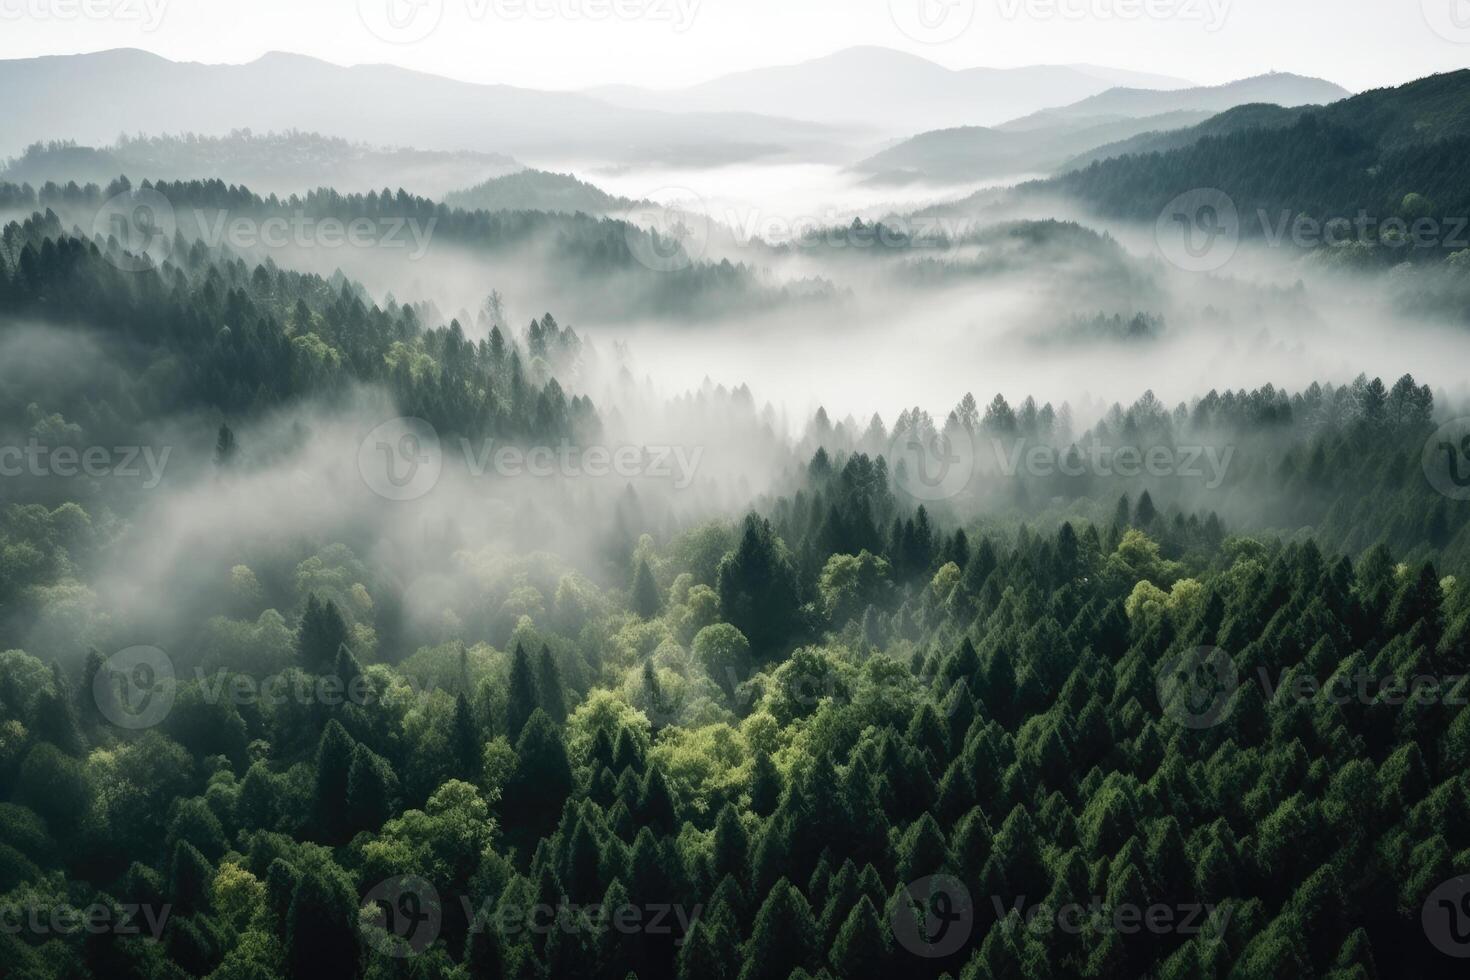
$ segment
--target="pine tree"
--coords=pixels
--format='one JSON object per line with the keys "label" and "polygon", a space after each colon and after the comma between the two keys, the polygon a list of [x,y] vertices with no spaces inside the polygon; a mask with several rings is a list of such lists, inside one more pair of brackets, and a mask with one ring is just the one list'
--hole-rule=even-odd
{"label": "pine tree", "polygon": [[468,934],[464,955],[464,967],[468,980],[507,980],[506,958],[502,939],[491,918],[477,917]]}
{"label": "pine tree", "polygon": [[779,803],[783,787],[782,777],[769,754],[763,750],[757,750],[753,765],[750,794],[752,811],[759,816],[766,817],[773,813]]}
{"label": "pine tree", "polygon": [[355,744],[344,728],[335,719],[328,722],[319,741],[316,757],[315,790],[313,800],[314,822],[321,839],[332,844],[345,843],[348,831],[347,810],[348,788]]}
{"label": "pine tree", "polygon": [[757,914],[751,935],[744,948],[745,959],[738,980],[785,980],[797,969],[812,971],[818,969],[817,927],[806,899],[784,877],[774,884]]}
{"label": "pine tree", "polygon": [[219,428],[217,436],[214,458],[215,465],[223,469],[232,466],[238,453],[238,447],[234,431],[226,424],[222,423]]}
{"label": "pine tree", "polygon": [[733,876],[737,881],[743,881],[748,873],[750,857],[748,836],[735,808],[727,803],[720,811],[715,824],[711,867],[715,880],[720,880],[727,875]]}
{"label": "pine tree", "polygon": [[508,816],[517,827],[544,828],[554,825],[564,802],[573,787],[572,773],[562,736],[545,712],[537,708],[526,722],[515,747],[517,762],[506,786],[505,797]]}
{"label": "pine tree", "polygon": [[374,754],[366,746],[359,744],[354,748],[348,776],[345,802],[347,833],[352,834],[362,831],[377,831],[392,814],[393,774],[387,762]]}
{"label": "pine tree", "polygon": [[1136,525],[1141,529],[1148,530],[1152,527],[1158,515],[1150,494],[1146,489],[1140,494],[1134,516]]}
{"label": "pine tree", "polygon": [[890,963],[892,952],[888,939],[892,928],[882,920],[868,896],[862,896],[838,932],[829,954],[829,961],[836,976],[852,980],[881,980],[891,974]]}
{"label": "pine tree", "polygon": [[513,744],[518,740],[527,721],[539,705],[539,695],[531,662],[523,646],[518,643],[514,652],[510,671],[506,711],[508,736]]}
{"label": "pine tree", "polygon": [[543,646],[536,663],[536,681],[539,697],[539,705],[556,724],[560,725],[565,722],[567,715],[566,698],[560,671],[555,658],[548,646]]}
{"label": "pine tree", "polygon": [[652,619],[658,615],[662,607],[662,599],[656,582],[646,559],[639,558],[636,565],[631,594],[632,609],[643,619]]}
{"label": "pine tree", "polygon": [[483,742],[480,736],[478,724],[465,694],[461,692],[456,696],[451,725],[451,740],[452,768],[455,776],[473,784],[478,782],[481,774],[483,761]]}
{"label": "pine tree", "polygon": [[346,625],[335,603],[330,600],[321,603],[312,593],[308,598],[307,605],[298,630],[297,651],[301,666],[309,673],[320,675],[329,673],[336,663],[338,651],[345,645],[348,633]]}
{"label": "pine tree", "polygon": [[287,914],[284,946],[286,975],[291,980],[356,980],[359,974],[359,935],[356,926],[356,904],[351,893],[343,882],[325,870],[309,869],[303,873],[292,894]]}

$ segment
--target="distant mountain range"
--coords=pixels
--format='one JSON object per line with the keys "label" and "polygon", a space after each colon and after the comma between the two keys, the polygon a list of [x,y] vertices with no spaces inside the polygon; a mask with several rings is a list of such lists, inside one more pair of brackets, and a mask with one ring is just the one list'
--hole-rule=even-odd
{"label": "distant mountain range", "polygon": [[105,184],[122,174],[136,180],[218,179],[247,186],[258,193],[286,196],[327,185],[344,192],[405,188],[434,197],[446,191],[522,169],[512,157],[494,153],[379,148],[306,132],[256,134],[243,129],[218,138],[192,135],[122,137],[111,146],[95,147],[59,142],[30,145],[22,154],[0,167],[0,180],[38,186],[48,181]]}
{"label": "distant mountain range", "polygon": [[1217,113],[1240,105],[1262,103],[1290,106],[1327,104],[1351,96],[1350,91],[1329,81],[1287,73],[1274,72],[1214,86],[1202,86],[1166,91],[1137,88],[1116,87],[1065,106],[1043,110],[1011,121],[1000,128],[1013,132],[1045,127],[1081,119],[1138,118],[1180,111],[1204,111]]}
{"label": "distant mountain range", "polygon": [[1121,85],[1164,90],[1190,87],[1191,83],[1182,79],[1086,65],[1037,66],[1003,69],[981,67],[953,70],[913,55],[881,47],[856,47],[794,65],[763,68],[724,76],[676,91],[610,86],[587,90],[588,94],[621,107],[672,112],[745,112],[801,119],[831,127],[872,129],[887,135],[906,135],[930,129],[969,125],[990,125],[1044,108],[1070,104]]}
{"label": "distant mountain range", "polygon": [[121,132],[225,134],[245,127],[260,132],[310,131],[375,145],[513,154],[524,159],[582,157],[647,164],[712,165],[794,151],[810,158],[829,153],[841,134],[811,123],[742,113],[690,113],[681,115],[615,106],[586,95],[467,83],[386,65],[343,67],[300,55],[271,53],[242,66],[174,62],[139,50],[121,49],[96,53],[0,61],[0,89],[6,101],[6,120],[0,131],[0,155],[14,155],[35,141],[68,140],[103,146]]}
{"label": "distant mountain range", "polygon": [[1218,112],[1246,102],[1270,102],[1285,106],[1300,106],[1306,98],[1333,101],[1351,94],[1333,83],[1289,74],[1270,74],[1218,86],[1162,91],[1115,88],[1064,107],[1041,111],[996,127],[963,127],[922,133],[862,161],[855,169],[892,182],[910,179],[956,182],[1057,171],[1096,148],[1151,137],[1165,139],[1171,134],[1205,122]]}

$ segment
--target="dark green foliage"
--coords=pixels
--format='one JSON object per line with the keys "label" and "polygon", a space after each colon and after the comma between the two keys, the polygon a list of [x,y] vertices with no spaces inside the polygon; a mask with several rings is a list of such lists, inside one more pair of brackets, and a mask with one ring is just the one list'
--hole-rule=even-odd
{"label": "dark green foliage", "polygon": [[513,744],[519,738],[527,721],[539,705],[539,694],[534,671],[529,656],[521,645],[517,645],[512,660],[507,697],[507,733]]}
{"label": "dark green foliage", "polygon": [[723,616],[746,636],[754,653],[762,658],[771,656],[787,643],[795,625],[799,596],[794,569],[783,545],[774,535],[770,523],[754,515],[746,517],[741,538],[736,550],[725,557],[720,564],[718,574],[718,590]]}
{"label": "dark green foliage", "polygon": [[659,589],[646,560],[640,558],[636,564],[631,593],[632,608],[643,618],[648,619],[657,615],[663,604]]}
{"label": "dark green foliage", "polygon": [[312,980],[317,977],[332,980],[354,980],[359,974],[360,940],[357,928],[356,904],[349,890],[334,874],[318,869],[310,869],[303,873],[292,892],[286,916],[284,936],[286,976],[292,980]]}
{"label": "dark green foliage", "polygon": [[565,745],[556,726],[544,712],[537,707],[527,721],[515,745],[516,763],[506,789],[508,819],[513,826],[538,829],[554,823],[564,801],[572,788],[572,775]]}

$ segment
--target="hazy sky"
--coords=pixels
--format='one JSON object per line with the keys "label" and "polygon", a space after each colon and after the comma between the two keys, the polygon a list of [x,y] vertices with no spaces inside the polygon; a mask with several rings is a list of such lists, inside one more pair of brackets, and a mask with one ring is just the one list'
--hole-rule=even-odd
{"label": "hazy sky", "polygon": [[1175,75],[1210,84],[1275,69],[1317,75],[1358,90],[1470,65],[1470,0],[0,0],[0,57],[12,58],[132,46],[179,60],[243,63],[271,49],[296,51],[339,63],[388,62],[469,80],[572,89],[612,81],[671,87],[746,68],[798,61],[862,43],[904,49],[954,67],[1084,62]]}

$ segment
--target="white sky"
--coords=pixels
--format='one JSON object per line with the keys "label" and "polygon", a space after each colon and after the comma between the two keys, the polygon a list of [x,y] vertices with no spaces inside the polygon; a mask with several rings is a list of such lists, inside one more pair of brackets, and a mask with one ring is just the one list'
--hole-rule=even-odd
{"label": "white sky", "polygon": [[[467,80],[569,89],[616,81],[655,86],[682,85],[741,69],[799,61],[858,44],[898,47],[955,68],[1085,62],[1179,76],[1210,84],[1276,69],[1320,76],[1358,91],[1470,65],[1470,0],[0,0],[0,59],[138,46],[176,60],[240,63],[273,49],[300,52],[341,64],[387,62]],[[403,21],[413,32],[443,10],[436,29],[414,44],[387,44],[368,31],[362,15],[381,21],[391,3],[400,15],[418,14]],[[898,28],[896,20],[929,38],[960,34],[942,43],[921,43]],[[924,4],[935,34],[915,28],[919,4]],[[1170,16],[1125,16],[1127,6]],[[1436,33],[1429,21],[1450,25]]]}

